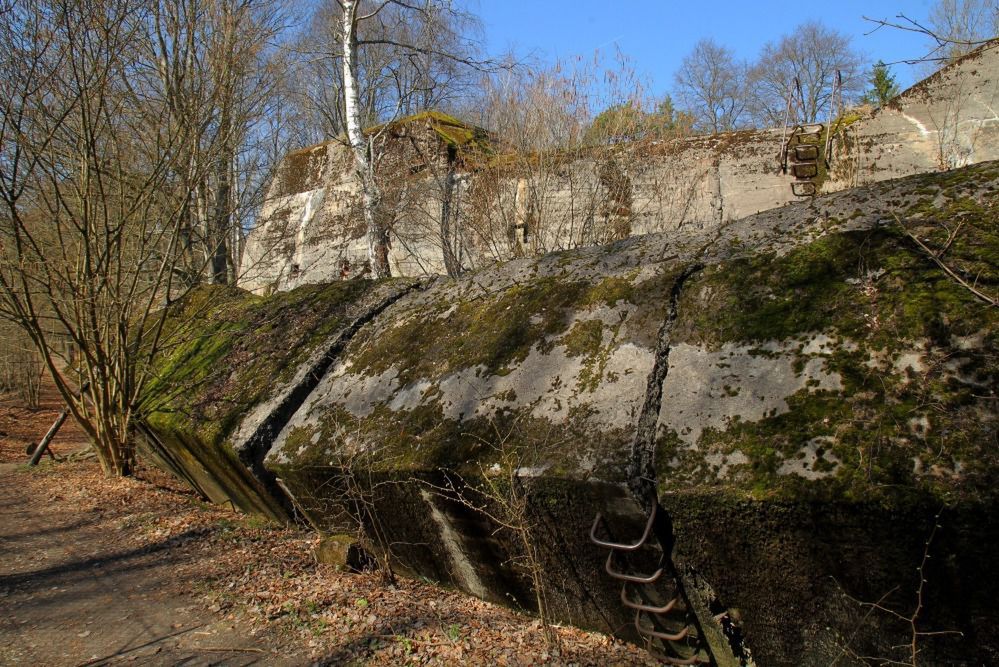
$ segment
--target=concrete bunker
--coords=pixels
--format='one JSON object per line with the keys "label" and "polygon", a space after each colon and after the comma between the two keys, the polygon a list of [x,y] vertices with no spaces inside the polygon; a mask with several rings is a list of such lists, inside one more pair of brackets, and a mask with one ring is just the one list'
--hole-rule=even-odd
{"label": "concrete bunker", "polygon": [[[948,262],[987,285],[996,285],[998,164],[985,163],[955,171],[911,177],[829,195],[684,236],[654,235],[487,268],[458,280],[381,283],[349,281],[261,298],[238,294],[204,312],[206,336],[162,365],[195,369],[184,397],[164,383],[163,411],[147,424],[169,453],[178,451],[168,433],[183,433],[193,450],[224,463],[188,477],[207,478],[251,512],[219,471],[238,467],[265,500],[331,534],[363,527],[371,551],[400,569],[490,599],[537,612],[539,591],[527,560],[548,583],[542,599],[549,617],[637,640],[652,632],[675,637],[655,645],[676,657],[710,654],[717,664],[738,664],[747,645],[759,664],[824,663],[850,650],[885,656],[907,631],[893,616],[873,614],[863,605],[896,588],[892,609],[909,610],[923,551],[930,549],[925,627],[964,631],[925,642],[925,656],[988,662],[999,650],[991,635],[995,589],[987,575],[999,543],[980,515],[994,510],[998,314],[944,273],[908,236],[946,244],[945,223],[962,220],[966,233],[948,249]],[[609,568],[645,578],[663,567],[681,586],[681,602],[656,617],[623,604],[621,582],[605,574]],[[677,594],[674,587],[628,586],[627,601],[660,610]],[[589,539],[598,513],[597,539],[631,545],[650,527],[649,547],[611,557]],[[528,543],[510,526],[512,515],[531,528]],[[942,526],[929,547],[924,544],[938,515]],[[216,414],[228,427],[206,433]]]}

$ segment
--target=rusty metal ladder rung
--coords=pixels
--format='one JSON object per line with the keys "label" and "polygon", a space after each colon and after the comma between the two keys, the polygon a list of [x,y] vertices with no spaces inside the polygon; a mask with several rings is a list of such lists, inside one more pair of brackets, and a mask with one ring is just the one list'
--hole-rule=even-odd
{"label": "rusty metal ladder rung", "polygon": [[631,544],[617,543],[601,540],[596,535],[596,531],[603,517],[602,513],[597,513],[590,532],[590,538],[592,542],[598,546],[614,550],[630,552],[640,549],[647,541],[651,533],[657,511],[657,505],[653,504],[650,514],[641,537],[637,542]]}
{"label": "rusty metal ladder rung", "polygon": [[706,660],[696,654],[689,658],[671,657],[653,649],[652,642],[657,639],[663,642],[663,647],[670,647],[669,642],[679,642],[690,637],[690,624],[686,625],[676,633],[662,632],[644,627],[641,622],[643,613],[659,618],[672,611],[681,599],[677,594],[664,605],[659,607],[632,601],[628,594],[628,584],[650,585],[659,581],[666,569],[665,564],[650,575],[629,574],[615,570],[613,566],[614,554],[618,552],[632,553],[646,545],[651,535],[658,509],[658,504],[654,502],[640,538],[634,543],[621,543],[600,539],[596,534],[603,517],[602,513],[597,513],[590,531],[590,540],[598,546],[609,549],[604,569],[609,576],[622,582],[620,597],[621,603],[627,608],[635,610],[634,625],[637,632],[646,639],[647,649],[654,657],[672,665],[690,665],[705,664]]}
{"label": "rusty metal ladder rung", "polygon": [[632,601],[627,594],[627,583],[623,583],[621,591],[620,598],[623,605],[632,609],[658,615],[663,615],[670,612],[679,601],[679,597],[672,598],[666,605],[659,607],[655,607]]}
{"label": "rusty metal ladder rung", "polygon": [[642,636],[660,639],[664,641],[675,642],[681,641],[687,637],[689,633],[689,625],[685,627],[677,633],[669,633],[659,632],[653,629],[644,628],[641,624],[641,611],[636,611],[634,622],[635,628]]}
{"label": "rusty metal ladder rung", "polygon": [[642,575],[631,575],[613,570],[612,565],[612,560],[615,552],[610,550],[605,565],[605,571],[613,578],[623,582],[627,582],[639,584],[652,584],[658,581],[666,568],[661,567],[651,575],[646,576]]}
{"label": "rusty metal ladder rung", "polygon": [[794,196],[803,197],[814,196],[817,194],[817,190],[813,182],[809,181],[798,181],[791,183],[792,192]]}

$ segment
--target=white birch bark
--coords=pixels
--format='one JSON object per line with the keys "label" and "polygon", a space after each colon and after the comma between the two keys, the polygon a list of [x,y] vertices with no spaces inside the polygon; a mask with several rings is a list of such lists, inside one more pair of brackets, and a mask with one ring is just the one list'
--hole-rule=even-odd
{"label": "white birch bark", "polygon": [[357,18],[358,0],[343,0],[343,23],[342,27],[344,103],[348,140],[353,153],[355,172],[361,184],[368,251],[368,261],[374,278],[390,277],[390,269],[388,261],[388,231],[383,229],[376,214],[380,198],[380,193],[375,180],[374,167],[363,132],[359,99]]}

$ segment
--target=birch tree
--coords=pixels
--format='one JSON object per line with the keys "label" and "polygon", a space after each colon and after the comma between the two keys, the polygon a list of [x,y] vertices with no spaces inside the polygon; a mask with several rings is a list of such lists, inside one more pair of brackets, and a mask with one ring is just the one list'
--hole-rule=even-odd
{"label": "birch tree", "polygon": [[[362,73],[361,54],[370,47],[387,47],[392,55],[374,71],[363,72],[369,79],[382,78],[394,82],[396,88],[395,107],[378,120],[391,121],[405,109],[414,110],[414,100],[428,100],[427,94],[439,85],[436,79],[440,72],[428,67],[414,69],[420,75],[409,80],[405,76],[415,71],[402,64],[444,62],[459,67],[478,69],[488,68],[490,63],[474,58],[474,45],[468,37],[457,33],[454,28],[470,24],[466,15],[446,0],[381,0],[377,3],[358,0],[337,0],[340,13],[340,28],[337,39],[342,59],[342,100],[346,138],[353,157],[354,171],[360,184],[368,250],[368,260],[372,276],[378,278],[390,277],[388,217],[381,212],[382,194],[376,177],[378,156],[376,148],[378,133],[365,134],[364,119],[369,117],[361,103]],[[376,24],[380,29],[369,36],[363,33],[365,24]]]}
{"label": "birch tree", "polygon": [[353,155],[355,173],[361,186],[366,233],[368,259],[374,278],[390,277],[391,273],[388,258],[389,244],[388,231],[378,218],[377,213],[381,195],[375,177],[372,155],[363,131],[361,111],[359,102],[358,25],[361,21],[374,17],[384,5],[367,15],[359,15],[359,0],[343,0],[341,43],[343,47],[343,94],[347,139]]}

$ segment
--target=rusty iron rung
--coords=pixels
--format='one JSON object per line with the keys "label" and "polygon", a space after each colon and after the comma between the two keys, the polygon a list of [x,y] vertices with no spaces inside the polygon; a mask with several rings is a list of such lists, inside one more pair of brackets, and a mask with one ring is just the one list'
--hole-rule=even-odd
{"label": "rusty iron rung", "polygon": [[799,144],[794,147],[794,156],[797,161],[808,161],[815,162],[818,158],[818,146],[815,144]]}
{"label": "rusty iron rung", "polygon": [[677,633],[669,633],[659,632],[653,629],[646,629],[641,624],[641,611],[636,611],[634,624],[637,630],[642,636],[656,638],[664,641],[677,642],[686,638],[689,633],[689,625],[685,627]]}
{"label": "rusty iron rung", "polygon": [[621,581],[639,584],[652,584],[659,580],[666,568],[661,567],[651,575],[647,576],[635,575],[631,575],[615,571],[612,566],[613,550],[608,555],[604,570],[612,577]]}
{"label": "rusty iron rung", "polygon": [[674,597],[665,605],[661,607],[655,607],[634,602],[627,596],[627,582],[622,585],[620,598],[622,603],[627,607],[636,610],[652,614],[662,615],[671,611],[679,601],[679,597]]}
{"label": "rusty iron rung", "polygon": [[813,178],[818,175],[818,168],[815,162],[810,163],[797,163],[792,165],[791,169],[792,173],[795,177],[800,179]]}
{"label": "rusty iron rung", "polygon": [[657,504],[654,503],[642,535],[640,539],[636,542],[631,544],[617,543],[601,540],[596,535],[596,530],[602,518],[602,514],[598,513],[591,528],[590,534],[590,538],[593,543],[599,546],[610,549],[628,552],[635,551],[644,546],[651,532],[656,515],[657,508]]}

